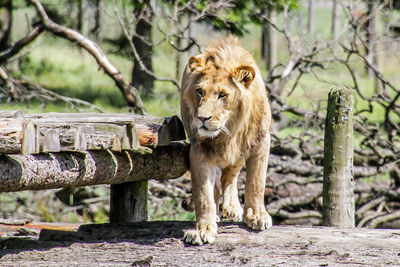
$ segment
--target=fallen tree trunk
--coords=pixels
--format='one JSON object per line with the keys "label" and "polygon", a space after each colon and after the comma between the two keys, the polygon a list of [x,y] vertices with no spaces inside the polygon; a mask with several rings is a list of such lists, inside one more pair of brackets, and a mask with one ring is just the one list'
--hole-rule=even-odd
{"label": "fallen tree trunk", "polygon": [[174,143],[173,145],[155,148],[151,153],[141,153],[129,151],[120,152],[102,151],[93,151],[69,153],[51,153],[32,155],[1,155],[0,160],[0,192],[6,192],[28,190],[38,190],[65,187],[73,187],[100,184],[116,184],[133,181],[154,179],[159,180],[176,178],[182,176],[188,169],[188,146],[180,143]]}

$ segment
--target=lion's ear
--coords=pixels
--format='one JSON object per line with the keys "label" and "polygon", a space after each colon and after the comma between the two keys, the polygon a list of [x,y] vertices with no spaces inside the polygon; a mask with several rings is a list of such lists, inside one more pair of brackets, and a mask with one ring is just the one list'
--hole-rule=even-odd
{"label": "lion's ear", "polygon": [[188,65],[192,73],[193,72],[202,72],[204,70],[205,66],[205,62],[204,58],[200,55],[201,56],[192,56],[189,60]]}
{"label": "lion's ear", "polygon": [[249,87],[254,79],[256,74],[255,75],[255,71],[253,67],[247,65],[243,65],[237,68],[236,68],[233,74],[236,79],[241,83],[243,83],[246,88],[250,88]]}

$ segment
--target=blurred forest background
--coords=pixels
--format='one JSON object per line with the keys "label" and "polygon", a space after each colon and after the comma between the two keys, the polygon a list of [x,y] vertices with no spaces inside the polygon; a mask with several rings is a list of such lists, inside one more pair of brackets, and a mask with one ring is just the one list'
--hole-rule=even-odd
{"label": "blurred forest background", "polygon": [[[356,180],[356,224],[360,227],[400,227],[400,125],[400,39],[400,1],[394,0],[371,1],[305,0],[167,0],[163,1],[147,0],[115,1],[99,0],[0,0],[0,110],[19,109],[29,113],[44,112],[72,112],[87,111],[132,112],[163,116],[179,114],[179,91],[181,74],[189,57],[201,53],[208,44],[232,33],[238,35],[241,43],[255,58],[262,72],[273,110],[274,122],[272,150],[265,196],[268,210],[274,218],[274,223],[287,224],[321,224],[323,141],[326,101],[330,88],[347,88],[353,91],[355,103],[355,135],[354,176]],[[57,222],[104,222],[108,221],[109,193],[108,185],[84,188],[0,193],[0,218]],[[190,195],[190,180],[186,177],[171,181],[150,181],[149,216],[151,220],[194,220],[194,214],[183,209]],[[242,199],[244,189],[243,180],[245,168],[239,180],[239,189]]]}

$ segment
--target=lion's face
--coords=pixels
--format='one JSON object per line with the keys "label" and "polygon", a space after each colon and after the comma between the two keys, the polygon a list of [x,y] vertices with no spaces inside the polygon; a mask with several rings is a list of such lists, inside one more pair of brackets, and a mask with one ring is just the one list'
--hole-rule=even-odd
{"label": "lion's face", "polygon": [[[245,121],[250,115],[255,107],[250,105],[255,101],[252,97],[265,94],[261,77],[254,61],[248,52],[241,48],[232,40],[231,44],[224,47],[219,47],[209,48],[202,54],[191,57],[186,67],[182,78],[181,109],[182,120],[191,142],[203,141],[205,139],[213,139],[225,142],[231,137],[235,137],[237,133],[247,122]],[[257,93],[253,93],[256,89]]]}
{"label": "lion's face", "polygon": [[231,115],[237,107],[238,101],[236,101],[240,92],[234,86],[228,74],[222,71],[211,74],[202,77],[192,93],[194,95],[196,106],[192,123],[192,129],[201,137],[207,137],[212,138],[216,137],[220,134],[226,134],[231,135],[227,127],[227,123],[231,117]]}
{"label": "lion's face", "polygon": [[214,138],[222,134],[231,135],[231,130],[229,126],[229,122],[240,110],[240,104],[242,99],[255,76],[255,72],[253,68],[249,66],[241,66],[235,69],[229,69],[216,65],[212,58],[196,57],[192,57],[189,63],[192,72],[198,75],[197,83],[189,91],[190,97],[194,103],[193,117],[191,127],[192,133],[196,133],[201,138]]}

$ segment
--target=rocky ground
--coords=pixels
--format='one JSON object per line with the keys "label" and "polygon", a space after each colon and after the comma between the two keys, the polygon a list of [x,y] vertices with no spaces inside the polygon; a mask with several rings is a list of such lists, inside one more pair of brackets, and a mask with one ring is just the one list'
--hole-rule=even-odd
{"label": "rocky ground", "polygon": [[[0,266],[152,266],[335,266],[339,265],[354,266],[400,266],[400,230],[366,229],[344,229],[317,227],[275,226],[263,232],[250,231],[243,224],[220,223],[218,239],[215,244],[202,246],[189,246],[182,242],[183,231],[194,227],[194,222],[145,222],[147,223],[121,224],[83,225],[76,231],[41,230],[40,236],[24,237],[24,230],[18,229],[20,237],[1,237],[0,242]],[[25,230],[25,235],[34,235],[34,231]]]}

